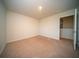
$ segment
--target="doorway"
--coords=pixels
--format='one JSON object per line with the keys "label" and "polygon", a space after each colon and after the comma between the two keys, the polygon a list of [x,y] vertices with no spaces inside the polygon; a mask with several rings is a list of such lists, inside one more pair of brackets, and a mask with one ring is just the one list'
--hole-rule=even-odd
{"label": "doorway", "polygon": [[74,15],[70,15],[72,16],[61,17],[60,20],[60,39],[68,39],[73,40],[73,37],[74,33],[73,35],[74,25]]}

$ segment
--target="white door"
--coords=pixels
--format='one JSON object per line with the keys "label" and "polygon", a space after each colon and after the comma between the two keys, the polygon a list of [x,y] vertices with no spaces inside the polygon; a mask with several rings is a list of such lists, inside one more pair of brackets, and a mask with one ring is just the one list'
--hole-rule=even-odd
{"label": "white door", "polygon": [[78,31],[79,33],[78,29],[79,31],[78,26],[79,25],[78,22],[79,18],[78,20],[79,17],[78,12],[79,12],[78,7],[76,10],[75,8],[75,12],[74,23],[74,50],[76,50],[77,46],[77,45],[79,42],[78,43],[79,38],[78,37]]}

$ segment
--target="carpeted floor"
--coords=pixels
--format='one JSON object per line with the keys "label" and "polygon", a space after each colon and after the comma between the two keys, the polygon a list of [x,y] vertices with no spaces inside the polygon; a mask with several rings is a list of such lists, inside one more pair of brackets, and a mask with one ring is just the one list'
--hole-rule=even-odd
{"label": "carpeted floor", "polygon": [[4,51],[3,52],[0,57],[3,57],[6,58],[4,57],[8,58],[6,57],[10,58],[8,57],[13,58],[66,58],[75,57],[79,57],[79,51],[74,51],[73,48],[73,41],[71,40],[66,39],[56,40],[48,38],[41,36],[36,36],[38,37],[29,38],[31,39],[26,39],[14,42],[7,44]]}

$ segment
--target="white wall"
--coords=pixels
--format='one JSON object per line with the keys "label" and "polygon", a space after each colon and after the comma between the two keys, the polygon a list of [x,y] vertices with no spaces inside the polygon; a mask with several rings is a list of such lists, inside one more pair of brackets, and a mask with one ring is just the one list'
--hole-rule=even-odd
{"label": "white wall", "polygon": [[65,12],[64,12],[51,16],[40,20],[40,35],[46,36],[51,38],[58,39],[59,41],[60,35],[60,17],[71,16],[69,15],[74,15],[74,10],[70,10]]}
{"label": "white wall", "polygon": [[36,19],[34,19],[30,17],[19,14],[14,12],[8,11],[7,14],[7,42],[10,42],[19,40],[32,37],[38,35],[38,31],[39,27],[38,29],[39,22],[38,24],[39,21]]}
{"label": "white wall", "polygon": [[5,15],[6,12],[4,7],[1,2],[1,0],[0,1],[0,55],[3,50],[5,46],[6,42],[6,22],[5,17],[6,13]]}
{"label": "white wall", "polygon": [[55,39],[59,40],[60,36],[60,17],[71,16],[69,15],[74,15],[74,10],[70,10],[68,11],[54,15],[43,19],[37,20],[38,19],[34,19],[30,17],[19,14],[14,12],[10,11],[7,12],[7,42],[10,42],[19,40],[32,37],[34,36],[41,35]]}
{"label": "white wall", "polygon": [[73,39],[73,29],[71,28],[65,28],[61,29],[61,38]]}

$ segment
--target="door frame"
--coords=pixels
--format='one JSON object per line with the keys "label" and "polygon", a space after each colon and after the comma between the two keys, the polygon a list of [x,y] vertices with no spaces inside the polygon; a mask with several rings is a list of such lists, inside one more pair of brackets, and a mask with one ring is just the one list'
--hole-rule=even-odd
{"label": "door frame", "polygon": [[74,50],[76,50],[77,46],[77,15],[78,11],[79,10],[75,9],[75,13],[74,20],[74,43],[73,41],[74,45]]}
{"label": "door frame", "polygon": [[[74,17],[74,24],[73,27],[74,25],[73,35],[74,39],[73,37],[73,49],[76,50],[77,46],[77,17],[78,9],[76,9],[78,8],[74,9],[74,13],[75,14],[69,15],[67,16],[72,16],[73,15]],[[61,33],[61,29],[60,32],[59,37],[61,41],[61,35],[60,37]],[[66,16],[65,16],[63,17],[68,17]],[[62,18],[61,16],[60,19]]]}

